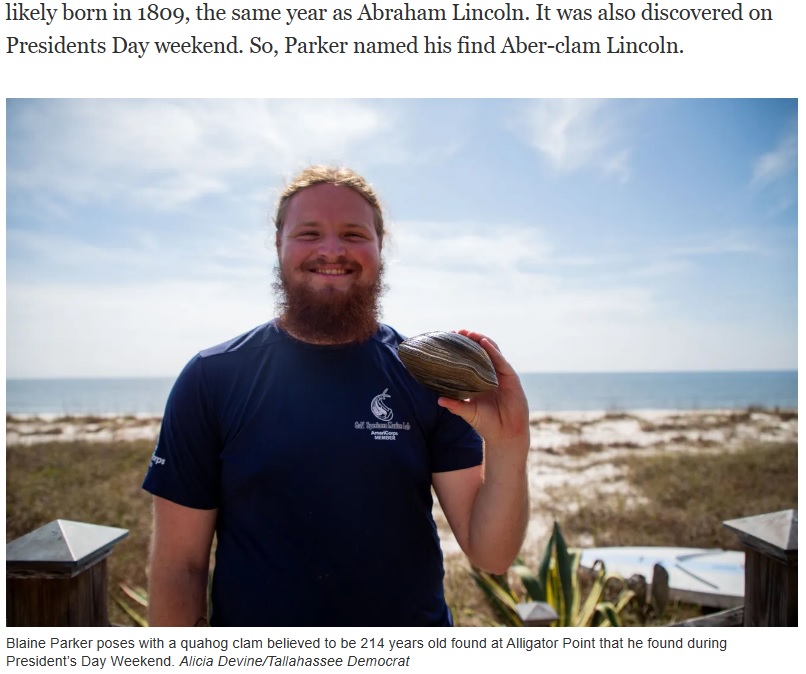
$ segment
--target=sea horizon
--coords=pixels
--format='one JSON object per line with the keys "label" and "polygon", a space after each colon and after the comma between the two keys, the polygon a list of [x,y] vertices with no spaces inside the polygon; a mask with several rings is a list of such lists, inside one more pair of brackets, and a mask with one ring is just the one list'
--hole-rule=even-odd
{"label": "sea horizon", "polygon": [[[750,407],[797,409],[797,369],[787,370],[722,370],[594,372],[525,372],[519,374],[532,411],[622,411],[642,409],[742,409]],[[40,414],[136,414],[161,415],[175,377],[56,377],[52,378],[7,378],[6,414]]]}
{"label": "sea horizon", "polygon": [[[521,375],[577,375],[646,374],[694,374],[704,373],[708,374],[715,373],[762,373],[766,372],[775,373],[798,373],[798,368],[748,368],[746,369],[721,369],[643,370],[564,371],[558,370],[526,371],[517,373]],[[72,375],[70,376],[28,376],[6,377],[7,382],[14,381],[21,381],[44,380],[50,381],[63,380],[122,380],[145,379],[175,379],[177,375],[122,375],[96,376]]]}

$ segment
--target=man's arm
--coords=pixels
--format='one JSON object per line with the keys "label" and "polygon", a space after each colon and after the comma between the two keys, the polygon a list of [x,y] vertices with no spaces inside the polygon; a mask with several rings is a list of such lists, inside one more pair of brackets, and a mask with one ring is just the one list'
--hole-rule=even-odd
{"label": "man's arm", "polygon": [[433,485],[445,515],[461,548],[475,566],[496,573],[504,573],[518,553],[524,539],[529,513],[528,480],[526,465],[530,441],[528,404],[517,375],[493,342],[479,333],[459,331],[480,344],[490,356],[499,380],[498,388],[468,401],[439,398],[439,404],[464,419],[478,431],[485,443],[484,462],[482,467],[432,474]]}
{"label": "man's arm", "polygon": [[203,510],[189,508],[155,496],[153,500],[154,521],[149,574],[149,625],[154,626],[184,626],[207,625],[207,591],[210,553],[217,515],[217,509]]}

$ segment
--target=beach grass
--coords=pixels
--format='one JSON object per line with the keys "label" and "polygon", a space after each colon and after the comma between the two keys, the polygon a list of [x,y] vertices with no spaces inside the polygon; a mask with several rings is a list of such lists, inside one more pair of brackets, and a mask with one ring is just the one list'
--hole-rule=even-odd
{"label": "beach grass", "polygon": [[[627,452],[605,459],[624,471],[627,487],[612,491],[551,486],[545,514],[559,522],[570,546],[651,545],[738,549],[736,537],[721,525],[724,520],[797,507],[797,442],[765,443],[751,440],[737,448],[692,445],[688,451]],[[48,441],[30,445],[8,445],[6,459],[6,526],[8,542],[58,518],[125,528],[130,532],[108,559],[110,592],[118,594],[118,583],[146,588],[146,569],[151,518],[151,497],[140,488],[154,444],[153,440],[121,441]],[[466,559],[456,554],[446,558],[446,595],[458,625],[493,625],[495,618],[469,575]],[[134,623],[113,601],[109,603],[112,623],[130,625]],[[572,451],[587,460],[608,448],[582,444]],[[522,552],[528,561],[537,560],[545,543],[537,541]],[[673,607],[670,619],[689,617],[693,607]]]}

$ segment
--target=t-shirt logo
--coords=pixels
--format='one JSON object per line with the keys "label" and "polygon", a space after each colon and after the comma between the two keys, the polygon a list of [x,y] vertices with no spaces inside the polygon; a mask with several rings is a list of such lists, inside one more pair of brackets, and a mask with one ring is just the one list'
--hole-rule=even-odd
{"label": "t-shirt logo", "polygon": [[158,443],[152,454],[150,462],[150,467],[161,465],[165,465],[166,463],[165,459],[156,455],[159,448]]}
{"label": "t-shirt logo", "polygon": [[374,397],[371,403],[370,408],[374,416],[381,421],[387,422],[392,420],[393,416],[393,410],[384,403],[384,399],[392,397],[387,393],[388,387],[380,394]]}

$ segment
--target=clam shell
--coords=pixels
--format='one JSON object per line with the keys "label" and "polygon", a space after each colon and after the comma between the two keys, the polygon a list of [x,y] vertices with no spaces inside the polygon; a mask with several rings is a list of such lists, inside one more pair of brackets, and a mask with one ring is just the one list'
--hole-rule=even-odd
{"label": "clam shell", "polygon": [[400,343],[398,349],[401,360],[413,377],[418,381],[441,395],[456,399],[466,399],[498,387],[496,372],[486,351],[475,341],[457,333],[437,331],[414,336]]}

